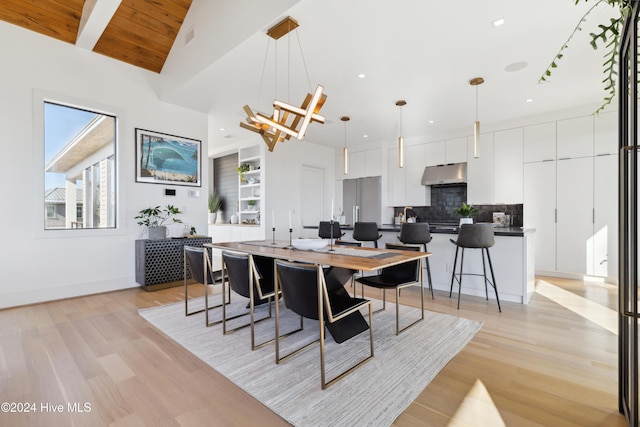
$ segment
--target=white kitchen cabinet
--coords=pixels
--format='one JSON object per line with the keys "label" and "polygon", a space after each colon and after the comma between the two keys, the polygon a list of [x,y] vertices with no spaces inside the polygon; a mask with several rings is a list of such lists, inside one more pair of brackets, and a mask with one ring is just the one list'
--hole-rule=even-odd
{"label": "white kitchen cabinet", "polygon": [[594,142],[594,127],[593,116],[586,116],[557,121],[557,160],[572,158],[576,158],[593,156]]}
{"label": "white kitchen cabinet", "polygon": [[523,202],[523,128],[494,132],[494,195],[493,199],[495,204],[515,204]]}
{"label": "white kitchen cabinet", "polygon": [[593,268],[587,273],[597,276],[617,278],[618,270],[618,246],[617,229],[618,219],[617,214],[618,194],[616,190],[618,183],[618,157],[614,154],[604,156],[595,156],[594,161],[594,217],[593,240]]}
{"label": "white kitchen cabinet", "polygon": [[382,176],[382,161],[381,148],[376,149],[357,151],[349,151],[348,156],[348,174],[344,175],[344,167],[342,150],[336,157],[335,164],[335,170],[336,180],[375,176]]}
{"label": "white kitchen cabinet", "polygon": [[381,176],[382,174],[382,159],[381,148],[377,148],[364,151],[364,177]]}
{"label": "white kitchen cabinet", "polygon": [[406,205],[405,179],[406,175],[406,168],[398,168],[398,159],[397,148],[388,149],[387,162],[387,169],[388,177],[387,182],[388,200],[389,206],[402,206]]}
{"label": "white kitchen cabinet", "polygon": [[435,166],[445,164],[446,159],[445,155],[446,149],[445,142],[444,140],[425,144],[425,166]]}
{"label": "white kitchen cabinet", "polygon": [[596,156],[607,154],[617,154],[618,150],[618,116],[617,112],[611,112],[607,113],[604,113],[594,116],[594,152]]}
{"label": "white kitchen cabinet", "polygon": [[488,133],[486,134],[481,134],[478,146],[478,152],[479,158],[473,158],[473,138],[468,138],[468,150],[469,156],[467,162],[467,203],[474,204],[493,204],[494,196],[493,192],[494,186],[494,180],[493,170],[494,164],[493,141],[494,133]]}
{"label": "white kitchen cabinet", "polygon": [[552,161],[529,163],[524,164],[524,200],[523,205],[524,211],[523,224],[525,228],[535,228],[535,270],[540,271],[547,271],[552,272],[556,270],[556,162]]}
{"label": "white kitchen cabinet", "polygon": [[524,163],[535,162],[548,161],[556,159],[556,122],[550,122],[524,127],[523,131],[524,147]]}
{"label": "white kitchen cabinet", "polygon": [[[352,178],[357,178],[365,176],[365,151],[359,151],[351,152],[351,150],[348,154],[349,164],[349,171],[348,175],[343,178],[347,179]],[[344,170],[341,166],[339,170]]]}
{"label": "white kitchen cabinet", "polygon": [[405,203],[411,206],[425,206],[425,186],[421,185],[421,181],[425,166],[425,144],[415,145],[405,146],[405,164],[406,174],[405,178],[406,192]]}
{"label": "white kitchen cabinet", "polygon": [[463,137],[459,138],[446,140],[445,147],[445,164],[467,162],[468,156],[467,137]]}
{"label": "white kitchen cabinet", "polygon": [[557,271],[582,274],[587,274],[588,267],[593,261],[593,192],[594,186],[593,157],[558,160],[557,169]]}

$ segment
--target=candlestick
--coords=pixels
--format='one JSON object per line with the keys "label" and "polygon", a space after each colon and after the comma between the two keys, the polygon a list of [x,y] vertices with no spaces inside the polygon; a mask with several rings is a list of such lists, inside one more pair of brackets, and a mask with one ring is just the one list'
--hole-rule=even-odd
{"label": "candlestick", "polygon": [[292,244],[292,230],[293,232],[292,228],[289,228],[289,246],[290,248],[293,247]]}
{"label": "candlestick", "polygon": [[274,210],[272,210],[272,227],[275,231],[275,217]]}
{"label": "candlestick", "polygon": [[289,212],[289,228],[292,229],[292,213],[290,209]]}
{"label": "candlestick", "polygon": [[272,243],[270,244],[274,245],[276,244],[275,239],[275,229],[276,231],[275,225],[272,229]]}

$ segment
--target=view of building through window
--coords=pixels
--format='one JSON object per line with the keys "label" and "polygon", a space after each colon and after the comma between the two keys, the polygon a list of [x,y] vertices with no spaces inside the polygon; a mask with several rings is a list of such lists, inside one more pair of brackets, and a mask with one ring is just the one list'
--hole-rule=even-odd
{"label": "view of building through window", "polygon": [[114,228],[116,224],[116,117],[49,102],[44,102],[44,163],[45,185],[43,217],[45,229]]}

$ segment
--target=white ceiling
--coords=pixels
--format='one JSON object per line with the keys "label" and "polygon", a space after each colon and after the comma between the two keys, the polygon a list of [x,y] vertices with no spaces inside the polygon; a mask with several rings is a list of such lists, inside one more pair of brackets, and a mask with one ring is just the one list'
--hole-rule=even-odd
{"label": "white ceiling", "polygon": [[[569,108],[588,106],[592,112],[600,105],[605,94],[602,83],[603,49],[595,51],[589,46],[589,33],[618,11],[604,4],[598,7],[573,40],[548,83],[538,84],[539,78],[582,16],[595,2],[574,4],[574,0],[461,0],[454,1],[412,0],[385,1],[379,0],[284,0],[231,2],[227,0],[194,0],[162,72],[161,99],[211,114],[210,139],[214,147],[260,137],[238,126],[245,117],[241,108],[248,103],[255,111],[270,112],[273,97],[297,104],[320,83],[324,86],[327,99],[321,113],[327,117],[327,124],[311,124],[306,140],[338,148],[344,144],[344,125],[338,118],[348,114],[347,134],[349,146],[390,142],[398,137],[400,112],[395,100],[404,99],[408,102],[403,109],[403,135],[408,138],[421,136],[433,141],[438,135],[454,132],[471,135],[475,112],[476,89],[467,82],[480,75],[486,82],[478,88],[480,121],[485,125]],[[288,15],[299,21],[299,29],[276,42],[266,35],[266,30]],[[529,64],[521,71],[507,72],[504,68],[521,60]],[[278,94],[274,75],[276,45],[279,61]],[[185,47],[185,34],[192,29],[196,37]],[[491,22],[499,18],[507,20],[504,25],[493,29]],[[306,63],[311,85],[307,83],[302,57]],[[365,73],[367,78],[359,79],[358,73]]]}

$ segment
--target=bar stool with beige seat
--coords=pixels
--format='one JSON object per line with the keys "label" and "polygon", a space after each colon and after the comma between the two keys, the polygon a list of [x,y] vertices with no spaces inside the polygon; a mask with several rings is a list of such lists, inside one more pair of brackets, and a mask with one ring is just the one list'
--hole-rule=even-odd
{"label": "bar stool with beige seat", "polygon": [[[452,243],[456,245],[456,250],[451,281],[450,296],[451,297],[453,288],[454,280],[458,282],[458,300],[457,307],[459,310],[462,276],[469,275],[482,276],[484,280],[486,298],[488,301],[488,289],[487,284],[491,285],[494,289],[499,311],[501,312],[501,308],[492,264],[489,252],[489,248],[495,244],[494,232],[494,228],[493,224],[462,224],[459,229],[458,240],[450,239]],[[463,266],[465,249],[480,249],[482,254],[483,274],[473,273],[463,273]],[[458,252],[461,247],[460,268],[459,273],[456,273],[456,267],[458,256]],[[485,257],[485,253],[487,258],[491,275],[491,281],[487,276]]]}

